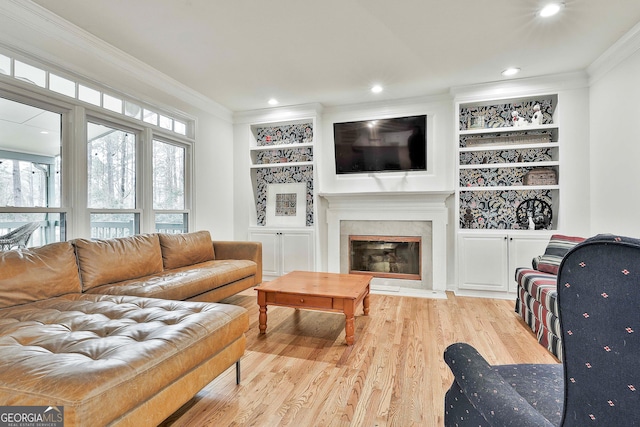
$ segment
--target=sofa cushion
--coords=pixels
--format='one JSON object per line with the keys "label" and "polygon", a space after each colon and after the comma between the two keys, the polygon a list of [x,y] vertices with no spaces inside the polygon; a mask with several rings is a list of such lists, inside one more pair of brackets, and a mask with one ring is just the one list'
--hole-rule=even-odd
{"label": "sofa cushion", "polygon": [[195,232],[182,234],[159,234],[159,238],[162,254],[162,258],[164,269],[170,269],[182,267],[212,260],[215,258],[212,240],[209,231],[199,231]]}
{"label": "sofa cushion", "polygon": [[81,289],[73,246],[68,242],[59,242],[40,247],[0,252],[0,308],[22,304],[45,299],[69,293],[80,293]]}
{"label": "sofa cushion", "polygon": [[75,245],[83,291],[102,285],[146,276],[161,272],[163,268],[158,234],[144,234],[129,237],[104,240],[97,240],[77,239],[72,242]]}
{"label": "sofa cushion", "polygon": [[568,236],[556,234],[552,235],[549,243],[545,251],[544,255],[542,255],[537,265],[537,270],[552,274],[558,274],[558,269],[562,260],[569,250],[573,248],[577,244],[585,240],[583,237]]}
{"label": "sofa cushion", "polygon": [[182,300],[190,299],[215,289],[256,274],[257,266],[255,262],[246,260],[214,260],[198,264],[164,271],[147,277],[108,284],[91,289],[89,293],[96,293],[116,295],[131,295],[143,297]]}
{"label": "sofa cushion", "polygon": [[557,316],[558,315],[557,292],[557,276],[552,274],[525,268],[516,268],[516,280],[519,286],[528,292],[534,298],[538,301],[547,309]]}
{"label": "sofa cushion", "polygon": [[237,340],[244,340],[243,333],[249,328],[246,309],[228,304],[200,303],[119,296],[80,294],[70,294],[46,300],[0,310],[0,365],[6,369],[0,369],[0,405],[49,405],[64,406],[65,418],[69,425],[86,426],[108,425],[119,417],[161,392],[166,387],[198,367]]}

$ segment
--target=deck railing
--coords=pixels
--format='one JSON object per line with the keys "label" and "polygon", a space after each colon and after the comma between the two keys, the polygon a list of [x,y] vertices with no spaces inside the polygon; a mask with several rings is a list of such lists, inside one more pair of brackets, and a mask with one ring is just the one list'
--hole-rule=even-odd
{"label": "deck railing", "polygon": [[[134,221],[108,221],[103,222],[91,222],[91,238],[98,239],[105,239],[109,238],[130,236],[135,234],[135,225]],[[33,233],[27,244],[28,247],[42,246],[49,243],[61,241],[60,226],[60,221],[55,221],[43,220],[40,227]],[[181,223],[156,223],[156,232],[175,234],[186,233],[185,225]],[[16,221],[14,222],[0,222],[0,235],[6,234],[12,230],[28,223],[28,221]]]}

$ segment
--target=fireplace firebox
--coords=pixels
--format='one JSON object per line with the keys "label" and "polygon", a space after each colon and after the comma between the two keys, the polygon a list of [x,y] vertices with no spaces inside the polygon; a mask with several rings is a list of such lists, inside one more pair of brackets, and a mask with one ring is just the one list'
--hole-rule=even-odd
{"label": "fireplace firebox", "polygon": [[421,280],[421,237],[415,236],[387,236],[365,235],[349,235],[349,272],[355,274],[368,274],[376,277],[415,280]]}

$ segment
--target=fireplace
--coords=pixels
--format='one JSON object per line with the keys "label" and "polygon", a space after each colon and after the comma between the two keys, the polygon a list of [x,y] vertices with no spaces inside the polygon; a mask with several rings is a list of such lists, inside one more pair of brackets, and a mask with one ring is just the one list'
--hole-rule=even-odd
{"label": "fireplace", "polygon": [[449,212],[445,200],[451,197],[451,191],[437,192],[331,193],[320,193],[328,203],[326,212],[327,232],[327,267],[329,272],[349,273],[350,269],[349,264],[349,236],[407,236],[420,238],[420,268],[417,280],[382,277],[374,277],[371,283],[371,292],[392,292],[400,295],[438,297],[446,298],[447,254],[447,228]]}
{"label": "fireplace", "polygon": [[349,235],[349,273],[356,274],[369,274],[375,277],[414,280],[421,280],[421,236],[403,236]]}

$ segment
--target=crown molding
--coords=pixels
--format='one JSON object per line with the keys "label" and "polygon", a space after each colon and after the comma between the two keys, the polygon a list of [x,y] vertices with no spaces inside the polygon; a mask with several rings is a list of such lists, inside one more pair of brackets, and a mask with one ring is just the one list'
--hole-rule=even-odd
{"label": "crown molding", "polygon": [[[20,0],[1,0],[0,5],[0,14],[4,20],[13,21],[28,32],[37,34],[46,39],[53,39],[74,50],[88,59],[106,63],[119,70],[130,79],[142,82],[161,92],[181,100],[186,103],[200,109],[228,122],[232,122],[232,113],[229,109],[157,70],[54,14],[46,9],[30,1]],[[51,52],[25,40],[18,36],[6,33],[0,30],[0,36],[9,47],[36,57],[35,59],[41,58],[62,69],[101,82],[101,76],[96,76],[77,63],[71,64],[63,63]]]}
{"label": "crown molding", "polygon": [[426,105],[441,105],[451,102],[451,96],[445,92],[440,94],[436,94],[405,98],[388,99],[377,101],[333,106],[325,108],[325,114],[340,114],[358,112],[365,110],[376,111],[379,115],[380,113],[399,114],[404,114],[405,110],[409,114],[415,110],[415,106],[418,105],[422,108]]}
{"label": "crown molding", "polygon": [[263,109],[242,111],[234,113],[233,118],[234,124],[246,124],[265,123],[283,121],[292,121],[311,118],[312,117],[319,117],[323,111],[323,106],[318,103],[305,104],[268,108]]}
{"label": "crown molding", "polygon": [[451,87],[450,93],[458,103],[483,98],[488,98],[503,97],[507,98],[527,96],[560,91],[584,88],[589,86],[589,81],[586,71],[576,71],[578,72],[565,73],[529,78],[515,79],[464,86]]}
{"label": "crown molding", "polygon": [[611,46],[586,69],[590,80],[590,85],[597,81],[640,49],[640,22],[629,31]]}

